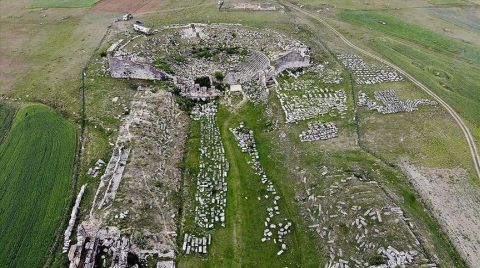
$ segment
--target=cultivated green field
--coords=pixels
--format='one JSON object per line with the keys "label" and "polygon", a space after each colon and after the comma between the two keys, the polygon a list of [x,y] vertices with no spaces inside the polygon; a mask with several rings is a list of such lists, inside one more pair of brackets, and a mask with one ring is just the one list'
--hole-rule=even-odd
{"label": "cultivated green field", "polygon": [[37,1],[30,5],[29,8],[74,8],[85,7],[89,7],[93,5],[98,2],[100,1],[98,0],[37,0]]}
{"label": "cultivated green field", "polygon": [[24,107],[19,110],[13,122],[11,130],[0,147],[0,267],[41,267],[44,263],[55,236],[58,227],[64,215],[69,198],[72,172],[76,148],[76,132],[74,126],[45,105],[33,104]]}
{"label": "cultivated green field", "polygon": [[0,145],[6,136],[10,128],[12,122],[15,115],[15,109],[9,105],[5,103],[0,102]]}

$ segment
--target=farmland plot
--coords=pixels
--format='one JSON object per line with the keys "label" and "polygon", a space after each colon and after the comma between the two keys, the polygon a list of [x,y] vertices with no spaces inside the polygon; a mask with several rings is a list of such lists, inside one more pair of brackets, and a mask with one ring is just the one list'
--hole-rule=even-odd
{"label": "farmland plot", "polygon": [[55,232],[60,224],[67,205],[76,147],[76,135],[74,126],[46,106],[33,104],[26,106],[19,110],[14,120],[10,131],[0,146],[0,267],[42,267],[54,239]]}
{"label": "farmland plot", "polygon": [[9,129],[12,122],[12,120],[15,114],[15,109],[7,104],[3,103],[0,102],[0,144],[1,144],[7,134]]}

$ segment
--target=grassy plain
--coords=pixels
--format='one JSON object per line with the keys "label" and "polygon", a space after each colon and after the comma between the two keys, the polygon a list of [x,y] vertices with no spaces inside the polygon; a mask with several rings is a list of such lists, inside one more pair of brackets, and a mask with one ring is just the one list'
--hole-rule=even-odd
{"label": "grassy plain", "polygon": [[[402,68],[428,87],[449,104],[459,113],[469,126],[478,146],[480,146],[480,97],[480,80],[477,75],[480,71],[480,65],[478,56],[479,48],[452,38],[435,33],[420,26],[411,25],[393,18],[394,11],[386,12],[379,18],[375,12],[353,11],[342,11],[339,16],[352,24],[339,24],[342,31],[347,33],[350,39],[354,40]],[[399,30],[389,29],[393,32],[384,30],[390,27],[389,22],[393,25],[399,25]],[[386,19],[387,24],[383,25],[375,19]],[[407,27],[413,27],[412,34],[408,31]],[[459,53],[454,53],[454,49],[461,49]],[[465,58],[467,54],[471,56],[471,60]],[[420,33],[424,33],[424,37],[419,37]],[[457,149],[460,147],[452,147]]]}
{"label": "grassy plain", "polygon": [[[272,141],[264,135],[268,126],[267,122],[262,119],[263,107],[249,104],[236,113],[230,113],[227,108],[222,106],[218,115],[217,119],[230,168],[228,179],[229,190],[227,197],[226,228],[214,230],[213,243],[208,258],[185,256],[180,257],[178,267],[272,267],[314,267],[324,263],[323,258],[318,256],[318,247],[312,234],[303,232],[306,227],[302,221],[297,204],[293,202],[295,191],[285,177],[286,168],[276,161],[272,159],[270,147]],[[237,126],[243,121],[247,126],[253,130],[256,139],[261,161],[268,175],[274,182],[282,199],[279,203],[283,215],[294,222],[294,231],[287,238],[288,251],[280,256],[276,255],[278,248],[270,243],[262,243],[260,240],[263,234],[267,203],[263,200],[256,199],[264,194],[261,190],[263,187],[259,177],[255,175],[248,163],[248,157],[240,150],[234,137],[228,129]],[[199,147],[199,133],[193,133],[189,138],[186,170],[191,171],[196,170],[195,162],[196,152]],[[185,209],[187,222],[193,223],[192,218]],[[199,129],[194,121],[194,131]],[[194,177],[195,171],[187,177]],[[194,189],[190,189],[190,193],[194,193]],[[190,180],[189,185],[195,185]]]}
{"label": "grassy plain", "polygon": [[89,7],[93,5],[98,2],[100,1],[98,0],[79,0],[81,1],[75,0],[37,0],[28,7],[30,8],[72,8]]}
{"label": "grassy plain", "polygon": [[0,146],[0,210],[1,214],[0,223],[0,267],[41,267],[47,256],[58,227],[65,213],[65,209],[68,204],[73,166],[76,148],[76,132],[74,126],[45,105],[31,104],[20,109],[15,117],[10,131],[4,142]]}
{"label": "grassy plain", "polygon": [[16,109],[10,105],[6,103],[2,102],[0,102],[0,145],[4,139],[7,135],[15,115]]}
{"label": "grassy plain", "polygon": [[421,46],[433,52],[439,52],[452,57],[457,57],[466,62],[471,62],[475,64],[480,64],[480,48],[439,34],[428,30],[423,27],[404,22],[384,13],[369,11],[361,11],[345,10],[338,13],[338,16],[345,21],[366,27],[372,30],[378,31],[391,36],[403,39],[404,40]]}

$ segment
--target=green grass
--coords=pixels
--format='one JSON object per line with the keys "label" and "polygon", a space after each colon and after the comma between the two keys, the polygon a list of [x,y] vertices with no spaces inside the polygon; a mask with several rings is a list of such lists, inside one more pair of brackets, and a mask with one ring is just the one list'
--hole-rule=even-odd
{"label": "green grass", "polygon": [[382,40],[372,40],[371,47],[402,68],[405,68],[408,72],[434,91],[443,99],[453,106],[455,110],[461,114],[466,119],[478,125],[480,125],[480,86],[480,79],[478,79],[478,74],[480,70],[479,66],[470,65],[439,55],[432,54],[420,48],[411,47],[388,39]]}
{"label": "green grass", "polygon": [[6,136],[9,130],[16,112],[15,108],[6,103],[4,103],[0,102],[0,145]]}
{"label": "green grass", "polygon": [[[480,48],[435,33],[418,26],[404,23],[386,14],[381,14],[374,12],[343,11],[338,15],[343,19],[354,24],[366,27],[372,30],[361,36],[356,34],[353,28],[349,30],[352,39],[362,38],[365,46],[373,50],[389,61],[403,69],[432,90],[457,111],[470,127],[476,140],[480,140],[480,134],[477,129],[480,125],[480,82],[478,75],[480,71]],[[387,25],[382,25],[379,21],[384,21]]]}
{"label": "green grass", "polygon": [[339,17],[346,21],[372,29],[416,44],[428,49],[429,50],[443,53],[452,56],[460,58],[465,61],[480,64],[480,48],[474,46],[442,35],[426,29],[418,25],[410,24],[394,18],[395,17],[383,13],[371,11],[360,11],[344,10],[338,14]]}
{"label": "green grass", "polygon": [[75,8],[88,7],[92,6],[101,0],[39,0],[29,6],[29,8]]}
{"label": "green grass", "polygon": [[55,238],[56,231],[63,218],[69,199],[72,172],[76,149],[76,134],[74,126],[45,105],[32,104],[26,106],[19,110],[13,122],[12,127],[4,142],[0,146],[0,231],[0,267],[41,267]]}
{"label": "green grass", "polygon": [[[270,157],[270,139],[264,135],[267,124],[262,118],[263,108],[249,104],[238,113],[230,113],[225,107],[221,107],[217,118],[225,148],[227,158],[230,164],[230,169],[228,177],[229,188],[227,196],[226,228],[214,230],[213,241],[208,258],[197,256],[180,256],[178,267],[318,267],[324,260],[318,256],[318,249],[312,236],[306,232],[299,214],[300,211],[296,203],[292,201],[294,197],[294,190],[290,187],[284,166],[274,162]],[[264,199],[260,201],[256,198],[261,195],[262,184],[259,177],[255,175],[247,162],[248,158],[246,154],[242,153],[234,137],[229,130],[230,127],[236,127],[241,122],[245,122],[246,126],[254,130],[261,161],[268,175],[274,182],[278,191],[282,197],[280,204],[283,215],[294,222],[294,231],[286,237],[289,250],[281,256],[277,256],[278,246],[270,243],[262,243],[260,240],[262,236],[264,227],[264,219],[267,206]],[[190,136],[187,148],[187,170],[195,167],[195,150],[198,150],[198,134]],[[193,130],[199,130],[197,125]],[[188,221],[192,221],[191,217]]]}

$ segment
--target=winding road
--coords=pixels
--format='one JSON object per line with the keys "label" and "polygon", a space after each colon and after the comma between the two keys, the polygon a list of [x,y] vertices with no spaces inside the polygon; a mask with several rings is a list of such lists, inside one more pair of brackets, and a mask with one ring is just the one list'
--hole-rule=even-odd
{"label": "winding road", "polygon": [[292,9],[318,21],[340,38],[344,43],[355,50],[380,62],[394,69],[420,88],[444,107],[455,120],[462,130],[467,141],[478,179],[480,176],[480,157],[473,137],[468,127],[460,116],[456,113],[454,109],[431,90],[405,71],[399,67],[357,46],[351,42],[344,36],[323,19],[316,15],[302,9],[290,3],[282,1],[284,5]]}

